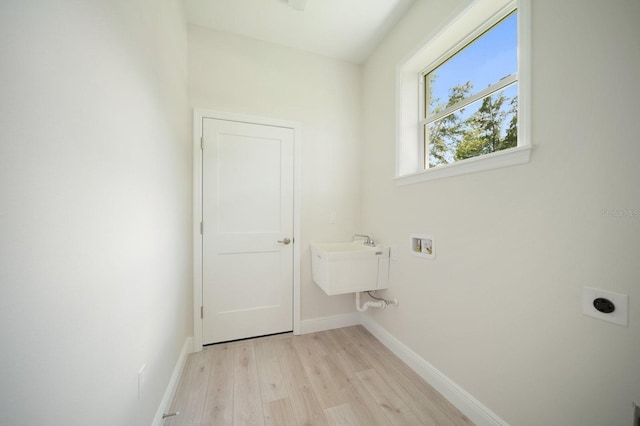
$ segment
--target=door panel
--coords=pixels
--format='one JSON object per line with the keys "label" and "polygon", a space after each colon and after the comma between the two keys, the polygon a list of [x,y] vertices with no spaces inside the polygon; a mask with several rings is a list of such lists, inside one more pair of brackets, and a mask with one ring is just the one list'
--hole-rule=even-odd
{"label": "door panel", "polygon": [[218,141],[218,231],[225,233],[250,233],[279,232],[281,228],[280,208],[281,204],[281,159],[280,140],[264,139],[253,137],[225,134],[220,134]]}
{"label": "door panel", "polygon": [[214,119],[203,119],[203,225],[203,344],[212,343],[293,330],[293,245],[277,242],[293,236],[293,129]]}

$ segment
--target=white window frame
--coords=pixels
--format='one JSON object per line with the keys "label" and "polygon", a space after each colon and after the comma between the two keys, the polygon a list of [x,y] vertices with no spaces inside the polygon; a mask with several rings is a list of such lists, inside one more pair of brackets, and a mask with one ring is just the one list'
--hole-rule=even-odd
{"label": "white window frame", "polygon": [[[396,174],[395,181],[397,185],[405,185],[527,163],[532,149],[530,134],[530,0],[475,0],[468,3],[451,22],[446,23],[397,66],[396,74]],[[432,168],[425,168],[424,124],[425,120],[425,100],[424,73],[453,55],[479,36],[517,9],[518,53],[518,73],[509,77],[518,81],[518,146]],[[472,95],[472,99],[480,96],[482,92]]]}

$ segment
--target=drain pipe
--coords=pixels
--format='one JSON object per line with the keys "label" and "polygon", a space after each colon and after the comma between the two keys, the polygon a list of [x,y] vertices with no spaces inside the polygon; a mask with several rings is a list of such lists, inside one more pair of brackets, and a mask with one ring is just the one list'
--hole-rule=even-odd
{"label": "drain pipe", "polygon": [[365,302],[361,307],[361,292],[356,292],[356,307],[358,311],[362,312],[366,311],[369,307],[376,308],[385,309],[389,303],[390,304],[395,306],[399,305],[397,299],[388,300],[375,298],[377,300],[373,301],[372,300]]}

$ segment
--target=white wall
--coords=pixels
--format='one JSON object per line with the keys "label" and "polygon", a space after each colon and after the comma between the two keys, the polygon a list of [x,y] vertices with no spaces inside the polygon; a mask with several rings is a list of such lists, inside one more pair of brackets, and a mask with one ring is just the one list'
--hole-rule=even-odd
{"label": "white wall", "polygon": [[[461,2],[419,1],[366,63],[363,70],[363,229],[401,248],[399,261],[392,263],[389,295],[400,299],[400,307],[370,314],[378,323],[512,425],[632,425],[632,400],[640,404],[640,288],[638,284],[638,260],[640,253],[640,216],[617,218],[603,216],[603,209],[630,209],[640,213],[640,146],[637,132],[640,66],[639,41],[640,2],[630,0],[602,1],[563,1],[541,0],[533,2],[532,33],[533,143],[536,147],[530,164],[403,187],[394,187],[395,66],[425,38]],[[630,326],[626,328],[582,315],[581,310],[581,287],[592,286],[630,295]],[[408,254],[408,238],[413,231],[433,234],[437,242],[436,260],[424,260]]]}
{"label": "white wall", "polygon": [[[360,123],[360,67],[355,65],[267,43],[196,27],[189,27],[189,103],[192,108],[202,108],[295,121],[301,124],[300,158],[301,164],[301,286],[301,310],[303,320],[353,312],[353,298],[349,296],[326,296],[311,279],[309,241],[349,240],[352,234],[359,231],[360,203],[359,158],[361,150]],[[329,224],[330,213],[336,213],[337,224]]]}
{"label": "white wall", "polygon": [[[180,0],[81,1],[37,1],[3,0],[0,8],[0,250],[0,423],[4,425],[150,425],[191,326],[191,219],[189,122],[186,93],[186,25]],[[147,384],[141,402],[137,400],[137,371],[146,362]]]}

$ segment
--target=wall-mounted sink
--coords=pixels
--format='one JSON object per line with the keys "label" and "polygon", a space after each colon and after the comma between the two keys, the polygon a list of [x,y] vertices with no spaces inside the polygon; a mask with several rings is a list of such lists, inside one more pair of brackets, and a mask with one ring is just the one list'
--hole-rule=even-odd
{"label": "wall-mounted sink", "polygon": [[311,243],[312,273],[314,282],[329,295],[342,294],[377,290],[387,288],[388,282],[389,254],[389,248],[381,245],[373,246],[366,245],[361,242],[335,242],[331,243]]}

